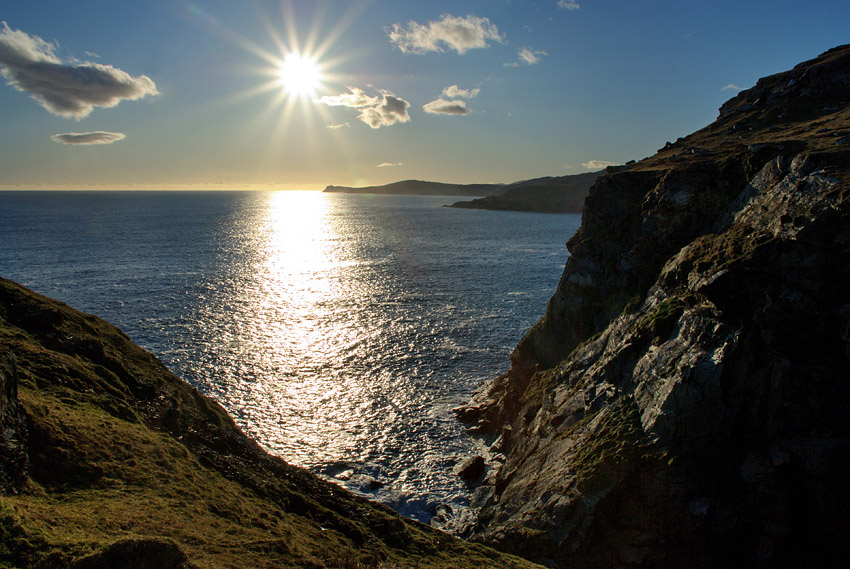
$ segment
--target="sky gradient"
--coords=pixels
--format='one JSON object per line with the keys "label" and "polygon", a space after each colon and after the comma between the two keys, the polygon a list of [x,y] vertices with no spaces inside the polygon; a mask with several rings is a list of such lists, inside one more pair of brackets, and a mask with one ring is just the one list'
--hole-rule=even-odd
{"label": "sky gradient", "polygon": [[[656,149],[715,120],[720,104],[763,76],[783,71],[850,39],[850,2],[838,1],[669,2],[665,1],[503,0],[407,2],[397,1],[275,1],[235,2],[228,0],[66,1],[4,2],[0,11],[0,129],[0,188],[209,188],[321,189],[327,185],[373,185],[410,178],[459,183],[511,182],[532,177],[577,174],[653,154]],[[279,64],[290,52],[314,57],[321,73],[321,84],[305,97],[288,91],[278,79]]]}

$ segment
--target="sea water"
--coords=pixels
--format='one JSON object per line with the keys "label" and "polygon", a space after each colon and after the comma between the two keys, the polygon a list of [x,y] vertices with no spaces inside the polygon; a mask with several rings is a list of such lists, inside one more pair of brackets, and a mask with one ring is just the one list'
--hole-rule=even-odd
{"label": "sea water", "polygon": [[234,417],[239,426],[272,453],[391,506],[403,514],[427,523],[439,508],[446,529],[456,529],[471,517],[469,488],[453,473],[463,458],[482,451],[450,411],[465,402],[478,385],[508,369],[511,349],[544,311],[568,257],[564,243],[579,228],[580,216],[453,209],[440,207],[461,198],[280,192],[0,192],[0,275],[112,322],[199,390],[219,401]]}

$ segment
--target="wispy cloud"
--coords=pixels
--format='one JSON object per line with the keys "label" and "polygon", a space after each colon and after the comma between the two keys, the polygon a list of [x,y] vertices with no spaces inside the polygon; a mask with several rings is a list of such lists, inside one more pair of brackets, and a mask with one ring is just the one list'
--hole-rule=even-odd
{"label": "wispy cloud", "polygon": [[71,145],[99,145],[110,144],[125,139],[126,135],[122,133],[98,131],[83,133],[71,133],[55,134],[50,137],[53,141],[64,144]]}
{"label": "wispy cloud", "polygon": [[589,170],[600,170],[609,166],[614,166],[618,163],[608,161],[598,160],[589,160],[591,161],[581,163],[583,167]]}
{"label": "wispy cloud", "polygon": [[386,162],[382,162],[384,163],[377,164],[376,167],[379,168],[391,167],[402,166],[403,164],[402,162],[392,163]]}
{"label": "wispy cloud", "polygon": [[55,53],[55,45],[19,30],[12,30],[5,21],[0,28],[0,73],[7,79],[7,83],[19,91],[26,92],[44,108],[55,115],[79,120],[89,115],[95,107],[107,108],[116,106],[123,100],[137,100],[149,95],[159,94],[154,81],[143,75],[134,77],[113,66],[87,62],[79,64],[64,63]]}
{"label": "wispy cloud", "polygon": [[521,62],[527,65],[532,65],[536,64],[540,61],[540,57],[548,55],[547,52],[539,50],[535,51],[528,47],[523,47],[519,49],[518,56]]}
{"label": "wispy cloud", "polygon": [[376,96],[369,96],[361,88],[349,86],[349,93],[343,93],[338,95],[328,96],[324,96],[316,101],[329,106],[343,106],[353,108],[367,107],[377,105],[381,99]]}
{"label": "wispy cloud", "polygon": [[425,104],[422,108],[425,112],[433,114],[460,115],[467,115],[473,111],[466,106],[466,102],[462,100],[446,100],[442,98],[437,99]]}
{"label": "wispy cloud", "polygon": [[480,92],[480,88],[475,88],[470,90],[464,89],[459,88],[458,85],[452,85],[443,89],[442,93],[445,97],[452,98],[473,98],[477,96]]}
{"label": "wispy cloud", "polygon": [[410,20],[406,27],[396,23],[386,29],[390,42],[404,53],[424,54],[430,52],[442,52],[446,48],[454,50],[459,54],[463,54],[470,49],[485,48],[489,46],[489,42],[502,42],[504,38],[499,32],[497,26],[487,18],[468,15],[464,18],[445,14],[440,21],[432,21],[425,25]]}
{"label": "wispy cloud", "polygon": [[580,5],[576,1],[572,0],[559,0],[557,5],[560,8],[566,9],[570,11],[574,11],[580,9]]}
{"label": "wispy cloud", "polygon": [[358,109],[360,111],[357,118],[374,129],[399,123],[410,122],[410,117],[407,110],[410,106],[409,102],[385,90],[379,90],[380,96],[369,96],[361,88],[348,86],[349,93],[343,93],[338,95],[322,97],[315,102],[331,106],[341,106]]}
{"label": "wispy cloud", "polygon": [[736,91],[740,91],[743,89],[738,86],[732,83],[730,83],[722,88],[721,90],[724,91],[728,91],[732,90]]}
{"label": "wispy cloud", "polygon": [[333,130],[337,130],[343,128],[348,128],[350,127],[350,123],[346,122],[344,123],[334,123],[328,124],[327,123],[326,128]]}

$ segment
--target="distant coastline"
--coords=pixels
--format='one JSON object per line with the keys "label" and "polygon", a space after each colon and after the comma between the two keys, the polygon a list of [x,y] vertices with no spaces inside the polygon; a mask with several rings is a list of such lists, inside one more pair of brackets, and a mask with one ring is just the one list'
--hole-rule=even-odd
{"label": "distant coastline", "polygon": [[548,213],[580,213],[591,186],[604,171],[567,176],[538,178],[514,183],[506,186],[498,194],[468,201],[462,201],[446,206],[455,208]]}
{"label": "distant coastline", "polygon": [[455,184],[414,180],[406,180],[378,186],[354,187],[328,185],[323,191],[327,193],[421,195],[444,196],[466,196],[478,198],[468,201],[461,201],[445,206],[454,208],[553,213],[580,213],[591,186],[604,171],[574,175],[554,177],[543,177],[506,184]]}
{"label": "distant coastline", "polygon": [[330,193],[381,194],[424,195],[451,196],[490,196],[498,193],[505,188],[505,184],[455,184],[414,180],[405,180],[384,185],[360,187],[351,187],[328,185],[323,192]]}

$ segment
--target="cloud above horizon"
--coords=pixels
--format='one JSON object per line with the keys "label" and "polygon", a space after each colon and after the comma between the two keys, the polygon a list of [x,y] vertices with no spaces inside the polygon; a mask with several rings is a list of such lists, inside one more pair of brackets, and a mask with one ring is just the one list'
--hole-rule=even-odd
{"label": "cloud above horizon", "polygon": [[125,139],[126,135],[121,133],[102,131],[96,131],[84,133],[69,133],[55,134],[50,137],[55,142],[68,145],[99,145],[110,144]]}
{"label": "cloud above horizon", "polygon": [[589,170],[600,170],[605,168],[609,166],[614,166],[619,164],[614,162],[599,160],[589,160],[591,161],[581,163],[583,167]]}
{"label": "cloud above horizon", "polygon": [[496,26],[488,18],[469,15],[460,17],[444,14],[440,21],[431,21],[424,25],[411,20],[406,27],[397,23],[385,29],[392,44],[404,53],[423,54],[430,52],[443,52],[447,48],[462,54],[471,49],[487,48],[490,42],[501,43],[504,39]]}
{"label": "cloud above horizon", "polygon": [[432,114],[457,115],[467,115],[473,111],[466,106],[466,102],[462,100],[448,100],[441,98],[439,98],[426,104],[421,108],[426,112]]}
{"label": "cloud above horizon", "polygon": [[108,108],[116,106],[123,100],[137,100],[149,95],[158,95],[154,81],[143,75],[134,78],[122,70],[109,65],[87,62],[77,64],[65,63],[55,54],[56,46],[34,35],[30,35],[20,30],[12,30],[4,20],[0,29],[0,72],[9,85],[21,92],[25,92],[40,105],[52,114],[66,118],[82,119],[90,114],[95,107]]}
{"label": "cloud above horizon", "polygon": [[331,96],[324,96],[314,102],[332,106],[342,106],[359,110],[358,119],[374,129],[399,123],[410,122],[410,116],[407,110],[410,106],[409,102],[385,90],[379,90],[380,96],[368,96],[361,88],[349,86],[349,92]]}
{"label": "cloud above horizon", "polygon": [[343,128],[347,128],[351,127],[349,122],[344,122],[346,123],[334,123],[326,124],[326,128],[333,130],[337,130]]}
{"label": "cloud above horizon", "polygon": [[560,8],[566,9],[570,11],[574,11],[580,9],[580,5],[574,0],[559,0],[557,5]]}
{"label": "cloud above horizon", "polygon": [[442,92],[443,96],[450,98],[475,98],[480,92],[480,88],[475,88],[470,90],[464,89],[459,88],[458,85],[450,85],[452,86],[445,87]]}
{"label": "cloud above horizon", "polygon": [[536,64],[540,61],[540,57],[548,55],[547,52],[540,50],[535,51],[528,47],[523,47],[519,49],[518,56],[521,61],[527,65],[532,65]]}
{"label": "cloud above horizon", "polygon": [[402,166],[403,164],[402,162],[392,163],[387,162],[383,162],[376,165],[377,168],[394,167],[398,166]]}
{"label": "cloud above horizon", "polygon": [[742,88],[732,83],[730,83],[722,88],[721,90],[723,91],[727,91],[732,90],[739,91],[743,90]]}

